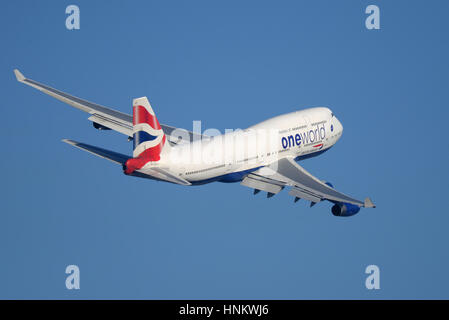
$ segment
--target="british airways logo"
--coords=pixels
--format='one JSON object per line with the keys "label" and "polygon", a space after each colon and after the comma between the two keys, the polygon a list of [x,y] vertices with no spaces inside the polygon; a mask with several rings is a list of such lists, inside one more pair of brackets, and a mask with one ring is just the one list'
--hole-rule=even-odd
{"label": "british airways logo", "polygon": [[[324,140],[326,135],[324,123],[314,125],[314,129],[313,129],[284,137],[282,137],[281,142],[284,149],[290,148],[295,146],[299,147],[301,144],[306,145],[310,143],[320,142]],[[323,144],[316,145],[316,147],[320,149],[322,148]]]}

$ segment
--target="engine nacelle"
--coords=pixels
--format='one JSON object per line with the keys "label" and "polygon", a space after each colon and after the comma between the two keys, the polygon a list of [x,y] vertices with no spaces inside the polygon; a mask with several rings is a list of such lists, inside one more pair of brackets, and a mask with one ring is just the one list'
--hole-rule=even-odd
{"label": "engine nacelle", "polygon": [[329,182],[325,182],[325,184],[332,188],[334,188],[333,184]]}
{"label": "engine nacelle", "polygon": [[102,130],[111,130],[111,129],[100,124],[95,122],[93,122],[93,125],[95,129]]}
{"label": "engine nacelle", "polygon": [[340,216],[344,217],[351,216],[356,214],[360,211],[360,207],[359,206],[347,203],[336,203],[332,208],[332,214],[335,216]]}

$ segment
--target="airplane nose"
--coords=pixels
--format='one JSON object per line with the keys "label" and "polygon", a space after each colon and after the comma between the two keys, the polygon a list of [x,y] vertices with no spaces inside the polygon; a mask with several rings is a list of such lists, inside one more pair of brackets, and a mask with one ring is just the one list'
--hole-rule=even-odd
{"label": "airplane nose", "polygon": [[335,133],[339,134],[339,138],[341,136],[343,131],[343,127],[340,121],[335,117],[334,116],[333,124]]}
{"label": "airplane nose", "polygon": [[342,134],[343,131],[343,127],[341,123],[338,119],[336,119],[337,123],[338,129]]}

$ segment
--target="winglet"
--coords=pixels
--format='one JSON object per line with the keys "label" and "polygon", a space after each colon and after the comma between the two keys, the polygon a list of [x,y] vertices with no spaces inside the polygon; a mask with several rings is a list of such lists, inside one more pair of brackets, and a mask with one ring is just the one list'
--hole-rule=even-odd
{"label": "winglet", "polygon": [[369,197],[367,197],[366,199],[365,197],[364,203],[364,207],[367,208],[374,208],[376,207],[373,203]]}
{"label": "winglet", "polygon": [[26,79],[23,75],[18,69],[14,69],[14,73],[16,77],[17,81],[21,82]]}
{"label": "winglet", "polygon": [[67,139],[62,139],[61,141],[71,145],[76,146],[77,142],[73,140]]}

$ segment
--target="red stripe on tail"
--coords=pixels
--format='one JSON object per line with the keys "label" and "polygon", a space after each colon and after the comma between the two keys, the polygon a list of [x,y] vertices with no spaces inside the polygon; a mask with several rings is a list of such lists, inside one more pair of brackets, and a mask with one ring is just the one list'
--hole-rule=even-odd
{"label": "red stripe on tail", "polygon": [[157,130],[161,129],[161,127],[155,115],[151,115],[146,109],[146,108],[140,105],[136,105],[138,106],[134,106],[133,115],[133,125],[144,123],[146,123],[150,125],[153,129]]}
{"label": "red stripe on tail", "polygon": [[140,169],[149,162],[156,161],[160,161],[160,154],[165,143],[166,139],[165,135],[164,135],[161,142],[157,145],[148,149],[144,150],[138,157],[134,158],[128,159],[125,164],[125,174],[132,174],[136,170]]}

